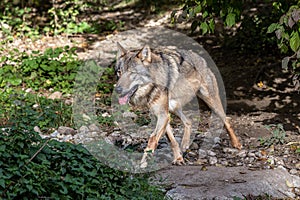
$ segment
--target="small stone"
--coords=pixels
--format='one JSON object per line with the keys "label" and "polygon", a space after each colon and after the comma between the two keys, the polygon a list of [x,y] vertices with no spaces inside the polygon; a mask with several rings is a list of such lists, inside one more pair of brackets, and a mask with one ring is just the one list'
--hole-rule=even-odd
{"label": "small stone", "polygon": [[128,118],[137,119],[138,116],[134,113],[132,112],[127,111],[125,112],[124,112],[122,116],[125,118]]}
{"label": "small stone", "polygon": [[284,153],[285,155],[289,155],[289,149],[285,149]]}
{"label": "small stone", "polygon": [[87,135],[87,137],[93,138],[98,137],[98,132],[89,132]]}
{"label": "small stone", "polygon": [[295,169],[291,169],[289,172],[289,173],[294,175],[298,173],[299,172]]}
{"label": "small stone", "polygon": [[245,158],[247,155],[247,150],[241,150],[237,155],[242,158]]}
{"label": "small stone", "polygon": [[102,114],[102,117],[111,117],[111,115],[107,112],[106,112]]}
{"label": "small stone", "polygon": [[87,126],[81,126],[79,129],[79,133],[82,134],[89,132],[89,130]]}
{"label": "small stone", "polygon": [[296,165],[295,163],[295,167],[298,169],[300,169],[300,163],[299,161]]}
{"label": "small stone", "polygon": [[195,164],[200,165],[206,164],[208,162],[207,159],[198,159],[195,163]]}
{"label": "small stone", "polygon": [[100,132],[100,130],[98,126],[94,124],[90,124],[92,125],[88,125],[90,126],[88,127],[90,131],[96,132]]}
{"label": "small stone", "polygon": [[59,136],[59,132],[55,130],[52,134],[50,134],[51,137],[56,138],[57,136],[58,134]]}
{"label": "small stone", "polygon": [[211,165],[215,165],[217,162],[218,161],[216,157],[209,157],[209,164]]}
{"label": "small stone", "polygon": [[30,88],[28,88],[24,91],[27,93],[28,93],[32,92],[32,89]]}
{"label": "small stone", "polygon": [[34,129],[34,131],[40,134],[42,134],[42,133],[39,127],[37,126],[35,126]]}
{"label": "small stone", "polygon": [[69,141],[73,140],[73,136],[71,135],[67,135],[65,136],[61,139],[65,142],[71,142]]}
{"label": "small stone", "polygon": [[39,107],[39,104],[34,104],[32,107],[35,109]]}
{"label": "small stone", "polygon": [[57,91],[48,96],[48,99],[53,99],[51,100],[57,99],[61,99],[62,95],[62,93]]}
{"label": "small stone", "polygon": [[205,150],[201,149],[198,150],[198,155],[199,159],[203,159],[206,158],[207,154],[207,152]]}
{"label": "small stone", "polygon": [[261,152],[259,151],[254,154],[259,158],[263,157],[262,156]]}
{"label": "small stone", "polygon": [[62,126],[60,126],[57,131],[61,134],[66,135],[74,135],[75,134],[75,130],[73,128]]}
{"label": "small stone", "polygon": [[255,158],[253,157],[249,157],[249,163],[253,163],[255,160]]}
{"label": "small stone", "polygon": [[217,144],[221,144],[221,138],[219,137],[215,137],[214,139],[214,143]]}
{"label": "small stone", "polygon": [[270,156],[268,159],[268,163],[271,165],[274,165],[275,163],[274,157]]}
{"label": "small stone", "polygon": [[255,154],[256,153],[250,152],[248,153],[248,157],[256,157]]}
{"label": "small stone", "polygon": [[233,154],[238,153],[239,150],[237,149],[225,147],[224,149],[223,147],[223,152],[226,153]]}
{"label": "small stone", "polygon": [[73,101],[73,99],[66,99],[65,102],[66,105],[72,105]]}
{"label": "small stone", "polygon": [[208,150],[207,153],[207,155],[212,156],[212,157],[216,156],[216,153],[210,150]]}
{"label": "small stone", "polygon": [[197,155],[195,152],[191,151],[190,152],[189,150],[188,155],[192,157],[196,157]]}
{"label": "small stone", "polygon": [[229,164],[227,160],[224,160],[220,161],[220,164],[223,166],[228,166],[228,164]]}
{"label": "small stone", "polygon": [[199,145],[197,143],[193,142],[192,143],[189,148],[192,150],[196,150],[199,149]]}

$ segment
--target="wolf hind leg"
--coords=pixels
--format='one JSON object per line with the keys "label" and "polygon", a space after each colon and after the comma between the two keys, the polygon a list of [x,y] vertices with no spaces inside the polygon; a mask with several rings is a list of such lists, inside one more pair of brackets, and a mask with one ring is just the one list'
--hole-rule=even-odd
{"label": "wolf hind leg", "polygon": [[187,118],[184,114],[182,110],[182,108],[178,108],[174,113],[178,116],[183,123],[184,125],[184,132],[181,143],[181,148],[182,152],[184,152],[189,148],[190,144],[190,139],[192,123],[191,123],[190,119]]}
{"label": "wolf hind leg", "polygon": [[[242,148],[242,146],[234,132],[234,131],[231,127],[229,120],[226,117],[226,115],[222,105],[221,100],[218,94],[216,94],[213,96],[209,95],[211,94],[207,92],[206,88],[201,88],[199,93],[197,93],[197,96],[203,100],[210,108],[210,109],[214,112],[220,117],[226,128],[230,138],[232,146],[235,148],[240,149]],[[203,94],[203,91],[206,91],[204,92],[206,95]]]}

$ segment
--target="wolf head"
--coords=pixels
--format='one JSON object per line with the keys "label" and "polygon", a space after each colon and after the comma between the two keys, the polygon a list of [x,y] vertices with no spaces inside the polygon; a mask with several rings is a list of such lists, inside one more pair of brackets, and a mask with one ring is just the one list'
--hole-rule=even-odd
{"label": "wolf head", "polygon": [[118,80],[116,85],[115,90],[119,95],[119,104],[125,104],[129,102],[131,97],[135,94],[140,87],[153,83],[153,81],[150,75],[149,68],[151,64],[151,51],[148,45],[144,46],[142,49],[135,51],[128,51],[118,43],[117,44],[118,48],[117,59],[116,63],[115,70]]}

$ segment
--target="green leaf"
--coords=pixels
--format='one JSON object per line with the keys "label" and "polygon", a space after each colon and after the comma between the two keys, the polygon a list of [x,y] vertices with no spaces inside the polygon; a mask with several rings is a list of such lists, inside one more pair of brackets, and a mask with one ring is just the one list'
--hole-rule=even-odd
{"label": "green leaf", "polygon": [[194,8],[194,13],[196,14],[201,12],[202,8],[200,4],[198,5]]}
{"label": "green leaf", "polygon": [[202,35],[205,35],[209,30],[209,26],[206,22],[202,22],[200,25],[200,29],[202,30]]}
{"label": "green leaf", "polygon": [[204,19],[210,14],[206,11],[205,11],[202,16]]}
{"label": "green leaf", "polygon": [[3,188],[5,188],[5,180],[4,179],[0,179],[0,186]]}
{"label": "green leaf", "polygon": [[225,22],[227,26],[232,27],[234,24],[235,26],[235,20],[236,14],[234,13],[229,13],[226,17],[226,18]]}
{"label": "green leaf", "polygon": [[277,23],[272,23],[268,28],[267,33],[271,33],[275,31],[278,27],[279,24]]}
{"label": "green leaf", "polygon": [[215,24],[214,19],[210,19],[209,22],[209,27],[212,32],[213,34],[215,29]]}
{"label": "green leaf", "polygon": [[291,35],[290,41],[288,42],[290,42],[290,46],[293,51],[296,52],[298,51],[300,44],[300,40],[299,33],[294,31],[293,31]]}
{"label": "green leaf", "polygon": [[17,86],[21,84],[22,83],[22,79],[15,77],[11,77],[13,78],[8,79],[8,82],[15,86]]}

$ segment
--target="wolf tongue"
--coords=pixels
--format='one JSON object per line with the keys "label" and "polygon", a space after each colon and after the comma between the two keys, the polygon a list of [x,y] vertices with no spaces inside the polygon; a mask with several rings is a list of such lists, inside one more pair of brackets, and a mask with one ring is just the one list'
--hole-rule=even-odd
{"label": "wolf tongue", "polygon": [[119,104],[122,105],[126,104],[128,101],[129,94],[125,95],[124,97],[120,97],[119,100]]}

